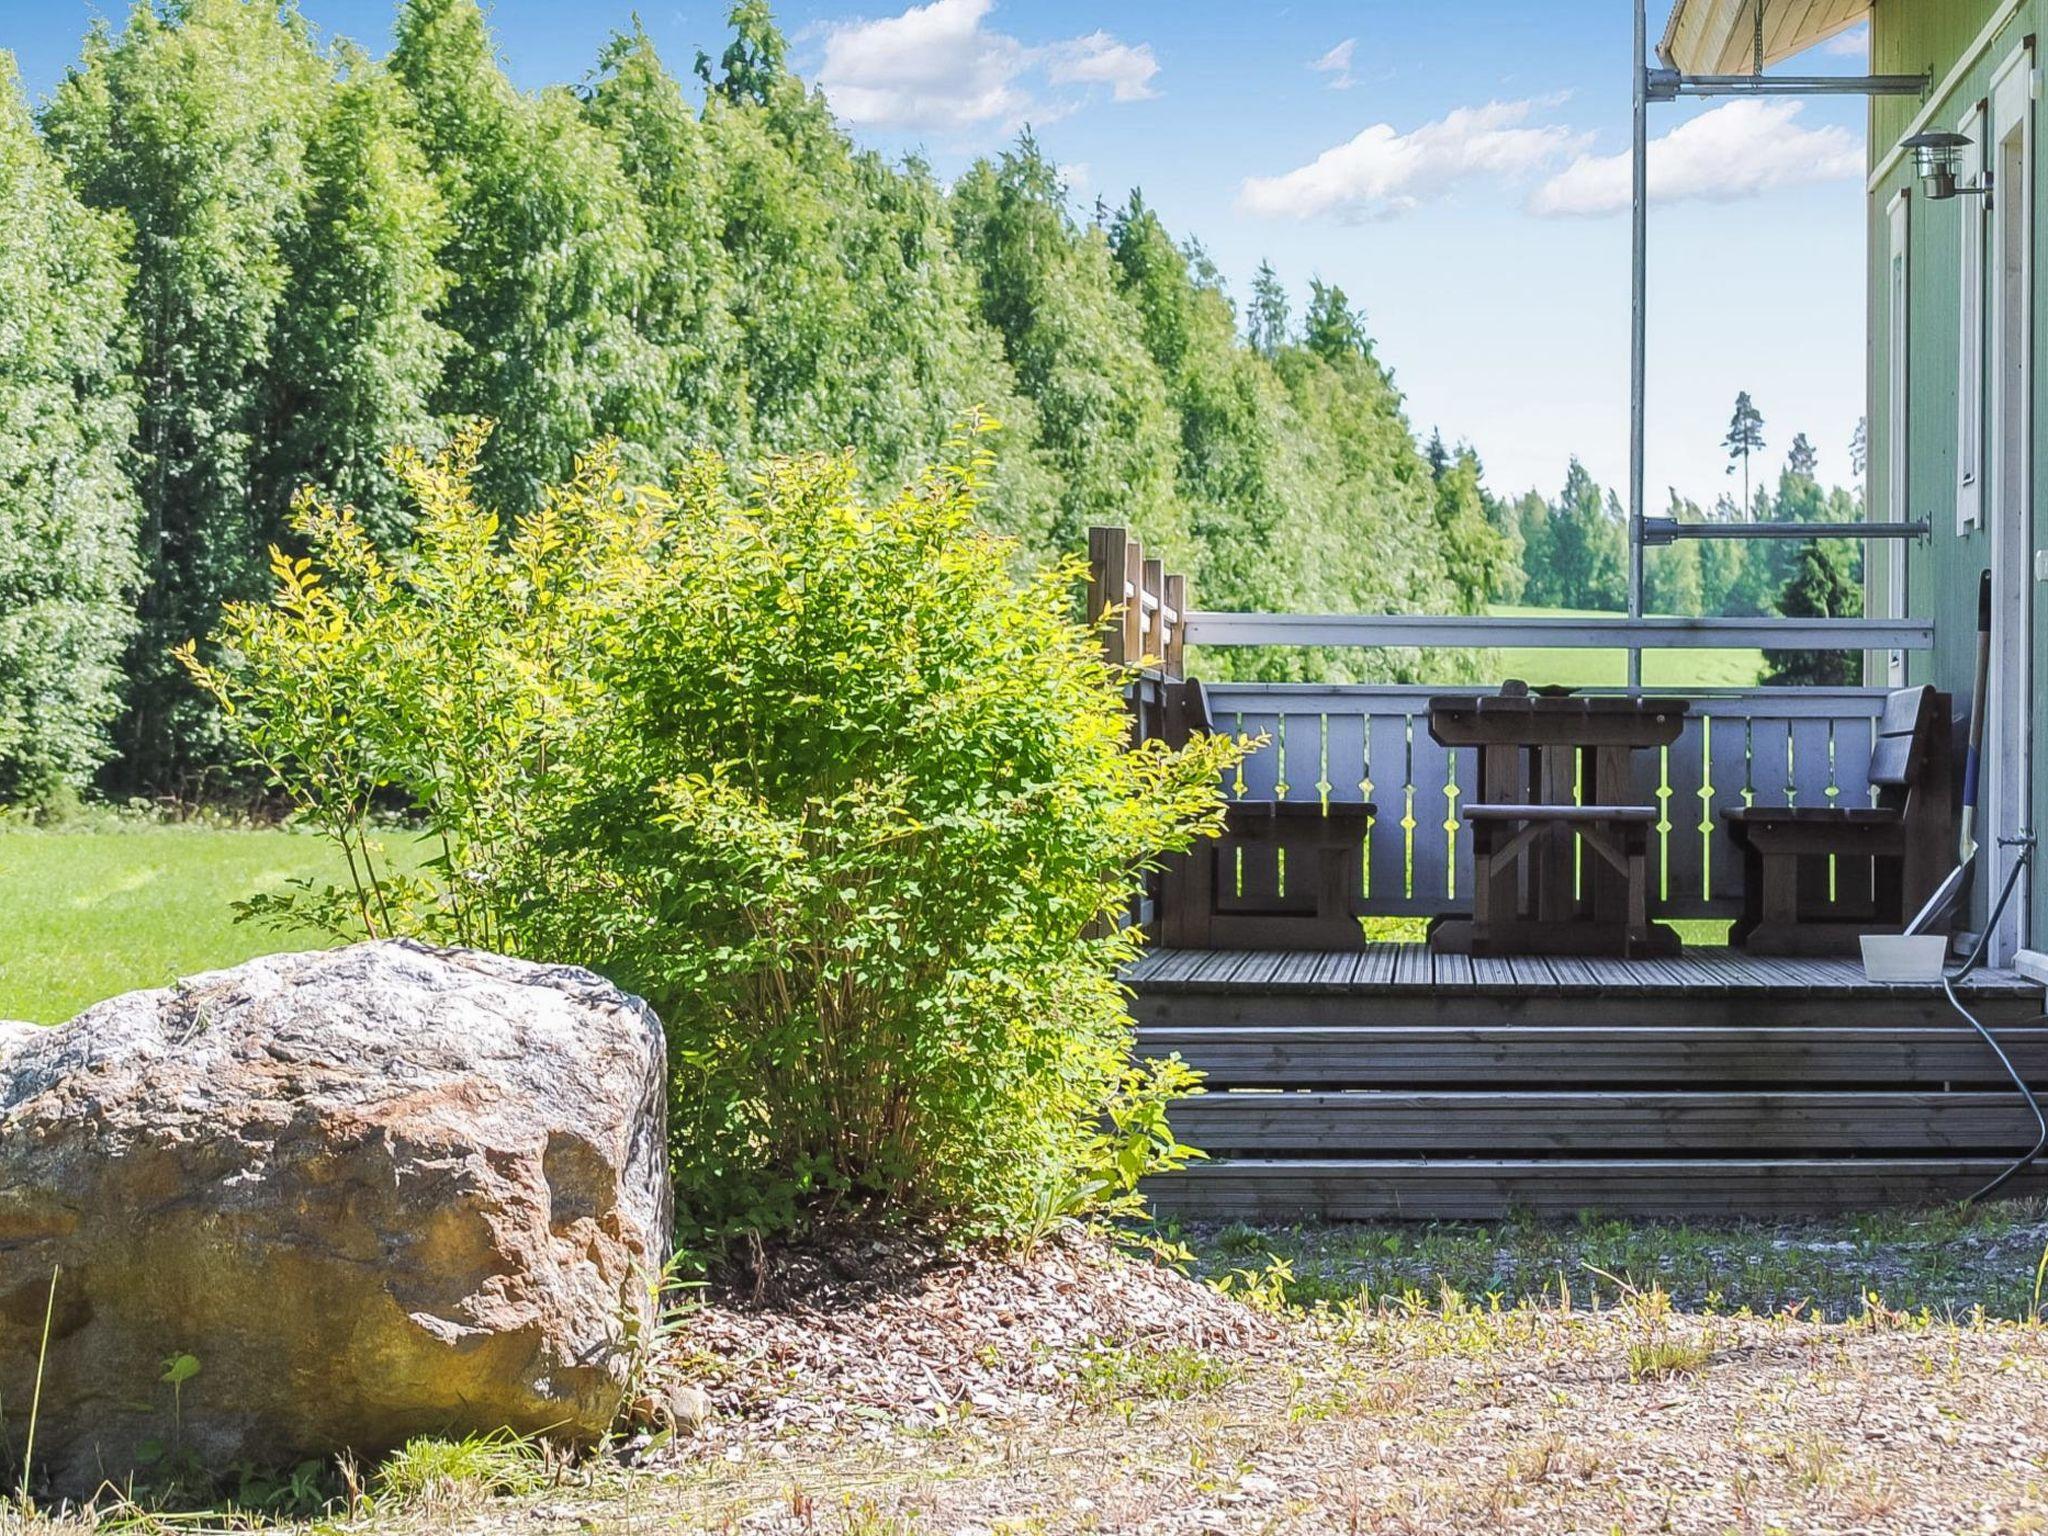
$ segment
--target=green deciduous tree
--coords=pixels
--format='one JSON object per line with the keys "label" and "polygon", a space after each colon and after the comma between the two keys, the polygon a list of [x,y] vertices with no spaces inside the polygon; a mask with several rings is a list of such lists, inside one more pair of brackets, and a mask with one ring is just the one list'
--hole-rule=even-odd
{"label": "green deciduous tree", "polygon": [[[1314,282],[1301,342],[1284,347],[1273,362],[1307,431],[1314,520],[1312,564],[1327,611],[1371,613],[1448,612],[1462,605],[1446,565],[1435,522],[1435,486],[1405,418],[1399,393],[1374,354],[1362,319],[1339,288]],[[1346,671],[1364,661],[1371,677],[1404,681],[1418,676],[1423,659],[1413,653],[1384,651],[1346,660]]]}
{"label": "green deciduous tree", "polygon": [[1285,288],[1269,262],[1262,261],[1254,277],[1251,300],[1247,308],[1246,322],[1248,343],[1256,350],[1271,360],[1291,338],[1291,312]]}
{"label": "green deciduous tree", "polygon": [[1048,531],[1051,548],[1075,549],[1092,523],[1125,523],[1150,545],[1184,566],[1192,553],[1187,516],[1175,493],[1179,434],[1160,371],[1141,339],[1139,316],[1119,289],[1107,235],[1101,228],[1075,226],[1057,170],[1028,135],[996,161],[980,161],[958,180],[949,199],[957,246],[973,276],[979,314],[1000,338],[1011,369],[1038,412],[1040,443],[1058,489],[1058,511]]}
{"label": "green deciduous tree", "polygon": [[401,537],[406,510],[387,458],[395,446],[430,447],[440,435],[430,406],[454,338],[433,319],[451,284],[437,257],[449,231],[436,187],[410,129],[410,101],[383,67],[346,45],[339,52],[344,76],[328,91],[305,148],[305,204],[281,237],[287,298],[278,305],[270,351],[268,416],[258,463],[259,497],[268,506],[286,505],[298,487],[310,483],[358,507],[375,536],[389,545]]}
{"label": "green deciduous tree", "polygon": [[533,506],[540,486],[567,473],[575,452],[596,438],[657,420],[664,404],[661,362],[635,322],[656,268],[646,219],[617,149],[586,117],[580,99],[561,87],[529,95],[516,90],[500,68],[477,0],[406,0],[398,18],[391,67],[411,96],[452,227],[441,259],[455,279],[437,318],[460,338],[435,400],[443,414],[487,417],[501,424],[480,474],[493,499],[514,512]]}
{"label": "green deciduous tree", "polygon": [[132,310],[139,348],[135,466],[143,513],[139,546],[145,573],[137,631],[128,655],[129,707],[119,731],[121,780],[132,787],[184,788],[221,758],[217,725],[167,659],[171,644],[211,629],[222,601],[261,590],[264,546],[282,526],[287,507],[270,495],[271,349],[292,273],[283,242],[301,216],[308,136],[320,116],[329,68],[294,10],[233,0],[178,0],[160,11],[138,4],[119,36],[97,27],[43,115],[44,130],[82,200],[94,208],[117,210],[134,226]]}
{"label": "green deciduous tree", "polygon": [[38,142],[10,55],[0,51],[0,803],[37,802],[84,787],[109,750],[108,729],[119,703],[120,658],[134,626],[131,604],[139,573],[133,546],[139,508],[125,466],[135,413],[120,220],[84,208],[64,185],[61,171]]}
{"label": "green deciduous tree", "polygon": [[1624,609],[1627,601],[1627,566],[1625,520],[1613,493],[1604,491],[1576,457],[1572,458],[1559,498],[1549,507],[1547,549],[1547,599],[1558,606],[1613,611]]}
{"label": "green deciduous tree", "polygon": [[652,266],[638,316],[639,331],[654,351],[661,377],[649,420],[626,423],[626,434],[656,462],[671,463],[692,448],[713,443],[743,447],[753,403],[739,355],[734,268],[723,243],[722,176],[719,155],[676,79],[669,73],[637,20],[629,31],[614,36],[600,53],[597,71],[584,94],[586,113],[616,150],[636,194],[652,249]]}
{"label": "green deciduous tree", "polygon": [[[1487,599],[1514,585],[1510,572],[1517,569],[1516,550],[1490,510],[1479,457],[1469,444],[1461,444],[1454,454],[1445,453],[1443,470],[1435,474],[1435,522],[1447,573],[1455,593],[1458,611],[1472,614],[1483,612]],[[1433,435],[1434,448],[1442,452],[1441,437]]]}
{"label": "green deciduous tree", "polygon": [[[1357,612],[1468,611],[1520,595],[1524,518],[1488,494],[1480,467],[1436,441],[1425,458],[1359,310],[1338,287],[1314,281],[1298,326],[1277,272],[1262,265],[1242,317],[1198,244],[1174,233],[1139,199],[1077,219],[1057,169],[1030,136],[944,187],[919,159],[891,163],[856,146],[801,78],[763,0],[732,6],[730,46],[698,61],[702,102],[668,72],[638,24],[608,42],[578,89],[518,90],[504,74],[479,0],[402,0],[388,61],[318,39],[287,0],[166,0],[139,4],[123,29],[97,28],[43,116],[43,134],[78,198],[132,227],[133,432],[127,459],[140,499],[142,576],[117,786],[186,791],[221,771],[226,742],[163,661],[169,644],[209,630],[222,602],[261,590],[264,554],[302,483],[354,504],[373,539],[402,543],[411,511],[386,460],[394,446],[431,446],[469,417],[497,421],[476,474],[486,496],[517,518],[589,442],[610,437],[633,472],[659,477],[707,446],[740,465],[782,452],[848,451],[878,494],[940,456],[957,422],[976,418],[996,450],[977,513],[1033,564],[1077,550],[1090,523],[1128,524],[1213,606]],[[1201,659],[1211,674],[1412,677],[1415,655],[1242,653]],[[1533,550],[1559,545],[1546,520]]]}

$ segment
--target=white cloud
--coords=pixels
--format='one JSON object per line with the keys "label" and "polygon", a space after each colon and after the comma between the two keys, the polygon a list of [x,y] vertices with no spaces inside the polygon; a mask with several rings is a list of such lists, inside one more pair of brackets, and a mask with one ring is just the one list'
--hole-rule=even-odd
{"label": "white cloud", "polygon": [[1335,90],[1347,90],[1355,83],[1352,68],[1357,39],[1349,36],[1338,43],[1308,66],[1312,71],[1332,75],[1328,88]]}
{"label": "white cloud", "polygon": [[1054,84],[1094,84],[1111,86],[1114,101],[1125,102],[1147,99],[1157,94],[1149,84],[1160,68],[1149,45],[1128,45],[1101,29],[1087,35],[1053,45],[1043,50],[1047,78]]}
{"label": "white cloud", "polygon": [[[1686,121],[1649,145],[1648,190],[1653,201],[1734,200],[1776,189],[1860,178],[1865,170],[1863,147],[1853,133],[1834,125],[1806,129],[1795,122],[1804,104],[1794,101],[1737,100],[1712,109]],[[1631,200],[1631,156],[1626,153],[1606,156],[1583,155],[1536,189],[1529,210],[1541,216],[1592,216],[1627,210]]]}
{"label": "white cloud", "polygon": [[834,24],[826,30],[825,55],[817,77],[837,115],[856,125],[955,133],[986,127],[1007,132],[1031,117],[1050,121],[1073,109],[1077,100],[1042,94],[1037,86],[1106,87],[1114,100],[1127,103],[1154,95],[1151,82],[1160,67],[1149,46],[1127,44],[1102,30],[1036,48],[985,24],[995,0],[930,0],[891,17]]}
{"label": "white cloud", "polygon": [[1529,126],[1527,120],[1539,103],[1524,100],[1457,109],[1404,135],[1385,122],[1370,126],[1348,142],[1328,150],[1308,164],[1279,176],[1246,179],[1240,190],[1239,206],[1250,214],[1305,219],[1333,213],[1352,219],[1388,217],[1446,192],[1459,182],[1484,176],[1515,177],[1547,168],[1580,142],[1563,126]]}
{"label": "white cloud", "polygon": [[1869,24],[1865,22],[1837,34],[1822,45],[1822,51],[1829,55],[1867,59],[1869,54],[1870,38]]}

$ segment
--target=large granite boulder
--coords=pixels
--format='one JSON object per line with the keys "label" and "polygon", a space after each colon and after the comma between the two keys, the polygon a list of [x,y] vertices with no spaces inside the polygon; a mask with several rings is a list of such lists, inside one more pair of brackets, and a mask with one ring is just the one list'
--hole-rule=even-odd
{"label": "large granite boulder", "polygon": [[660,1025],[647,1006],[586,971],[393,941],[270,958],[102,1003],[55,1030],[0,1024],[0,1433],[19,1457],[54,1273],[54,1308],[43,1375],[36,1480],[74,1495],[161,1463],[278,1465],[347,1448],[372,1456],[415,1434],[509,1429],[587,1439],[606,1430],[620,1407],[635,1341],[648,1338],[672,1221],[664,1132],[665,1051]]}

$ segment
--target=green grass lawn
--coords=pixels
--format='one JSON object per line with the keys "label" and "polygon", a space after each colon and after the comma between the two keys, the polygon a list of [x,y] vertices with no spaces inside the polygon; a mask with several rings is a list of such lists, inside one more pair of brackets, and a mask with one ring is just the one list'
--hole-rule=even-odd
{"label": "green grass lawn", "polygon": [[319,935],[281,933],[254,924],[235,924],[231,903],[260,891],[283,891],[291,878],[343,879],[341,860],[329,845],[311,834],[290,831],[108,822],[75,829],[0,829],[0,1017],[57,1024],[90,1003],[129,990],[163,985],[181,975],[238,963],[253,956],[324,943]]}
{"label": "green grass lawn", "polygon": [[[1504,648],[1496,652],[1501,678],[1518,678],[1529,683],[1578,687],[1620,686],[1626,683],[1626,652],[1619,650],[1587,650],[1563,648]],[[1747,687],[1756,685],[1762,668],[1762,653],[1755,649],[1676,649],[1644,651],[1644,685],[1659,688]],[[1506,618],[1615,618],[1619,614],[1497,605],[1489,608],[1489,615]]]}

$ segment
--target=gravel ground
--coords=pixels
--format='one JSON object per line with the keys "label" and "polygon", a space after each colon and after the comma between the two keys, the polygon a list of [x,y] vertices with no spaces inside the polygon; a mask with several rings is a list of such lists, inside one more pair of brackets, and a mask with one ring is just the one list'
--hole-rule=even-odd
{"label": "gravel ground", "polygon": [[695,1316],[678,1345],[685,1369],[710,1373],[715,1417],[695,1439],[655,1449],[616,1486],[495,1518],[504,1530],[842,1532],[857,1536],[920,1532],[1425,1532],[1936,1533],[2048,1531],[2048,1335],[2037,1323],[1940,1320],[1870,1307],[1851,1322],[1676,1312],[1662,1292],[1626,1293],[1598,1309],[1461,1303],[1280,1312],[1248,1306],[1155,1265],[1124,1263],[1088,1242],[1063,1241],[1029,1261],[930,1266],[903,1283],[760,1310],[711,1306]]}
{"label": "gravel ground", "polygon": [[1599,1306],[1459,1299],[1284,1307],[1268,1287],[1243,1300],[1155,1263],[1122,1259],[1096,1240],[1068,1235],[1026,1259],[948,1260],[928,1251],[852,1250],[739,1278],[687,1317],[671,1343],[664,1375],[704,1390],[710,1417],[692,1434],[640,1436],[622,1457],[587,1461],[541,1497],[492,1501],[461,1496],[312,1527],[317,1532],[839,1533],[843,1536],[1053,1532],[1240,1533],[1757,1533],[2048,1533],[2048,1334],[2037,1321],[1864,1308],[1839,1322],[1793,1307],[1772,1315],[1677,1309],[1664,1291],[1606,1283]]}

